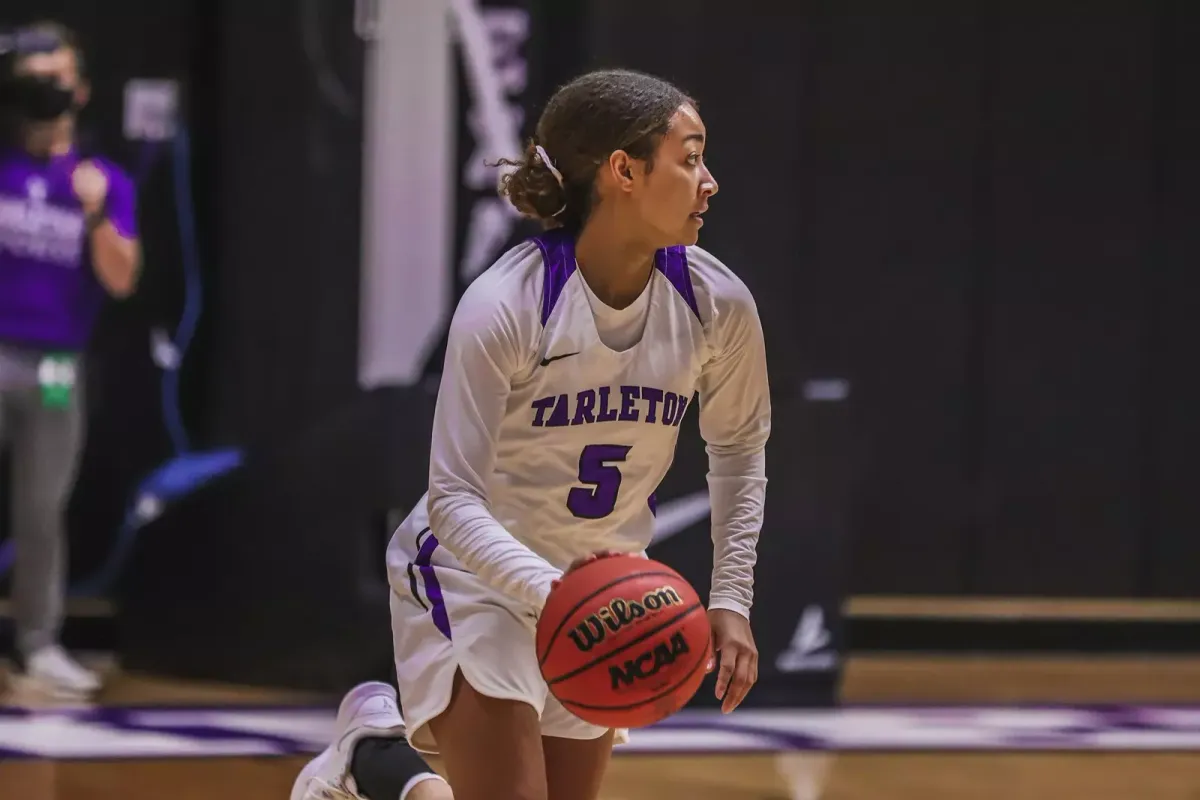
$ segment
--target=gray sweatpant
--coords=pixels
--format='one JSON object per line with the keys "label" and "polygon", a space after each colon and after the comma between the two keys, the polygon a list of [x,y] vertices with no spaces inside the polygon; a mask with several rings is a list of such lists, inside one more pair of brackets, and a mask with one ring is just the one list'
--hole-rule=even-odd
{"label": "gray sweatpant", "polygon": [[66,554],[65,509],[84,439],[82,403],[82,371],[70,405],[60,409],[43,407],[38,381],[36,356],[0,346],[0,444],[11,447],[13,483],[8,487],[12,514],[10,531],[16,548],[12,589],[18,648],[23,657],[58,640],[62,623],[66,582]]}

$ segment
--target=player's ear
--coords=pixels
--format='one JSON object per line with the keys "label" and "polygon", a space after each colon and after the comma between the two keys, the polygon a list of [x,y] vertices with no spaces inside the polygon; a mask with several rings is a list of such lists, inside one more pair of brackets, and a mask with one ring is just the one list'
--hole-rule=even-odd
{"label": "player's ear", "polygon": [[610,155],[607,166],[614,183],[622,190],[628,192],[633,188],[634,179],[641,165],[624,150],[617,150]]}

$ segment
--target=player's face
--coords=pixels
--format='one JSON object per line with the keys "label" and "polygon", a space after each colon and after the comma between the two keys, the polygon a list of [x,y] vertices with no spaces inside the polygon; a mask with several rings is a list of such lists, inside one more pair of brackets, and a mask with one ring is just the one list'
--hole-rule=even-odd
{"label": "player's face", "polygon": [[709,198],[718,191],[718,185],[704,161],[706,130],[698,113],[691,105],[683,105],[676,113],[655,154],[652,168],[634,192],[634,197],[640,216],[649,227],[657,247],[695,244],[703,223],[702,214],[707,211]]}

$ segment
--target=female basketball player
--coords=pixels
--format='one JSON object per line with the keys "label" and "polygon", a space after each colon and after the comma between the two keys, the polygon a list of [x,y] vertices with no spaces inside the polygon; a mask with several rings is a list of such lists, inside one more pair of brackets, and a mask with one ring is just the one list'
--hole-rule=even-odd
{"label": "female basketball player", "polygon": [[[569,569],[603,552],[642,552],[652,539],[655,490],[673,460],[679,422],[698,391],[700,429],[708,445],[714,562],[709,614],[720,665],[716,690],[726,712],[737,707],[757,678],[757,654],[748,622],[756,544],[762,517],[770,410],[763,339],[754,302],[744,284],[713,256],[694,246],[717,183],[703,160],[707,133],[693,101],[665,81],[626,70],[588,73],[559,90],[547,105],[525,156],[502,182],[501,191],[519,211],[544,222],[548,232],[511,250],[469,287],[454,314],[434,424],[428,494],[395,533],[388,549],[396,664],[408,739],[417,750],[441,753],[456,800],[595,800],[614,742],[626,734],[586,724],[557,704],[541,678],[534,649],[534,626],[551,586]],[[390,687],[372,683],[355,689],[342,705],[336,742],[302,773],[294,798],[355,796],[393,800],[415,780],[410,800],[451,796],[444,783],[422,779],[423,764],[395,738],[403,728]]]}

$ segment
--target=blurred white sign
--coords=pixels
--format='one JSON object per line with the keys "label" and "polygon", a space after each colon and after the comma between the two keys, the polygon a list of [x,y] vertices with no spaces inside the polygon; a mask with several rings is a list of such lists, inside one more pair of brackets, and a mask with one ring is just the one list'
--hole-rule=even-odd
{"label": "blurred white sign", "polygon": [[171,139],[175,134],[177,116],[179,108],[179,87],[177,81],[160,79],[133,79],[126,83],[124,97],[124,135],[127,140],[162,141]]}

